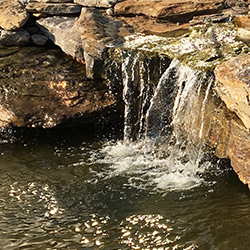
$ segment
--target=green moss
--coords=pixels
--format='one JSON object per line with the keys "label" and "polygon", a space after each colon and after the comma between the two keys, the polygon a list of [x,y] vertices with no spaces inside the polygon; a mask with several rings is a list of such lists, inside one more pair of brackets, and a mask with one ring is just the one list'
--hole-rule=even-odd
{"label": "green moss", "polygon": [[155,56],[155,54],[160,54],[165,55],[171,58],[178,58],[183,63],[195,69],[201,69],[211,71],[218,65],[222,63],[223,61],[240,54],[244,54],[249,52],[249,47],[242,42],[236,39],[237,29],[231,21],[226,23],[214,24],[210,23],[193,27],[190,29],[190,33],[177,37],[146,36],[135,36],[127,37],[125,44],[122,50],[141,51],[139,52],[150,57]]}

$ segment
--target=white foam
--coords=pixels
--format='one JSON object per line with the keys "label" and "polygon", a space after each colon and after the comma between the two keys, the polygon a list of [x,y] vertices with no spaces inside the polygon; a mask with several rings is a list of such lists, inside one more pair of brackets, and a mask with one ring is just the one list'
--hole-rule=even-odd
{"label": "white foam", "polygon": [[174,146],[170,146],[165,141],[161,143],[157,138],[157,144],[155,139],[149,139],[142,141],[125,143],[121,141],[111,144],[105,145],[101,151],[102,158],[97,161],[109,165],[109,170],[106,174],[111,178],[121,175],[128,177],[128,182],[134,186],[144,188],[149,185],[161,190],[171,191],[184,190],[190,189],[200,185],[205,182],[201,175],[207,170],[207,164],[200,165],[196,162],[188,161],[182,164],[182,159],[185,152],[182,151]]}

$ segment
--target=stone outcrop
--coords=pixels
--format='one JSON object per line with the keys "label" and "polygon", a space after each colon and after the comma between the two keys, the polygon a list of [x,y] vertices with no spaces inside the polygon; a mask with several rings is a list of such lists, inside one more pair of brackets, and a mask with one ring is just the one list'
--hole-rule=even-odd
{"label": "stone outcrop", "polygon": [[20,28],[25,24],[29,17],[29,15],[25,9],[23,7],[18,1],[19,0],[3,0],[1,1],[0,2],[0,14],[1,12],[0,19],[0,27],[1,27],[6,30],[16,30]]}
{"label": "stone outcrop", "polygon": [[131,34],[129,30],[126,25],[119,21],[117,21],[113,18],[107,15],[104,10],[92,8],[84,8],[83,6],[79,19],[75,22],[74,28],[81,34],[82,46],[84,53],[84,57],[86,64],[86,72],[88,77],[96,79],[106,77],[104,76],[103,59],[103,55],[106,50],[111,46],[120,46],[123,42],[123,36]]}

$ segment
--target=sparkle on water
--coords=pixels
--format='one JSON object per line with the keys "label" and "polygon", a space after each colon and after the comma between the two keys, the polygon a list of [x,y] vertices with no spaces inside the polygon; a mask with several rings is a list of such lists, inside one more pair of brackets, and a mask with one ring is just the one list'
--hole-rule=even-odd
{"label": "sparkle on water", "polygon": [[54,135],[44,136],[39,140],[32,139],[22,143],[17,142],[1,144],[2,151],[0,167],[1,171],[0,182],[0,225],[1,249],[150,249],[207,249],[226,248],[232,244],[239,246],[242,241],[245,245],[250,243],[241,230],[249,230],[250,214],[249,192],[237,179],[231,168],[219,167],[210,162],[202,162],[198,168],[186,162],[181,154],[170,160],[175,151],[173,146],[162,139],[151,139],[147,141],[131,142],[114,141],[104,142],[87,139],[86,135],[79,136],[79,132],[73,134],[68,131],[66,136],[64,132],[54,139]]}
{"label": "sparkle on water", "polygon": [[[250,195],[248,190],[237,178],[228,163],[217,164],[217,159],[205,160],[200,153],[191,152],[195,158],[190,157],[185,144],[172,136],[168,136],[132,141],[109,140],[104,142],[85,131],[72,131],[66,130],[56,135],[53,131],[44,131],[41,137],[23,137],[23,141],[8,140],[5,134],[1,140],[0,181],[0,248],[4,250],[19,249],[102,249],[109,250],[136,249],[149,250],[200,249],[204,250],[227,249],[235,249],[244,250],[249,248],[250,242],[248,235],[250,228]],[[177,56],[190,55],[196,60],[194,51],[208,49],[213,45],[212,58],[220,57],[216,50],[217,42],[223,47],[222,41],[229,41],[229,57],[237,50],[244,47],[241,42],[235,42],[235,30],[225,33],[216,24],[214,28],[206,27],[206,35],[195,30],[187,37],[179,39],[161,38],[154,36],[128,38],[127,43],[128,47],[153,52],[161,49],[161,53],[173,53]],[[181,114],[193,85],[185,75],[186,87],[179,86],[174,113],[173,126],[178,120],[175,115]],[[209,83],[200,109],[203,114],[211,85]],[[209,66],[210,62],[201,60],[201,66]],[[199,136],[204,132],[202,125],[199,130]],[[48,123],[53,122],[47,117]],[[185,68],[179,68],[181,72]]]}

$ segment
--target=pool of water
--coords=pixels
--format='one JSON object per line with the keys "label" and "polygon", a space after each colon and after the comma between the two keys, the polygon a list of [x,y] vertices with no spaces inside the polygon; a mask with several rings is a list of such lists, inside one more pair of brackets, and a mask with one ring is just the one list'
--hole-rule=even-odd
{"label": "pool of water", "polygon": [[[183,160],[181,166],[174,166],[180,163],[172,159],[168,153],[171,148],[167,147],[162,150],[163,143],[148,141],[133,143],[125,143],[119,140],[113,139],[106,140],[96,136],[88,135],[82,131],[74,131],[46,132],[38,136],[34,134],[22,137],[22,140],[14,140],[10,143],[1,143],[0,148],[0,249],[104,249],[108,250],[129,249],[221,249],[248,249],[250,244],[249,232],[250,228],[250,193],[247,187],[240,182],[227,161],[219,161],[212,159],[208,161],[204,161],[201,165],[193,167]],[[182,167],[186,166],[187,170]]]}

